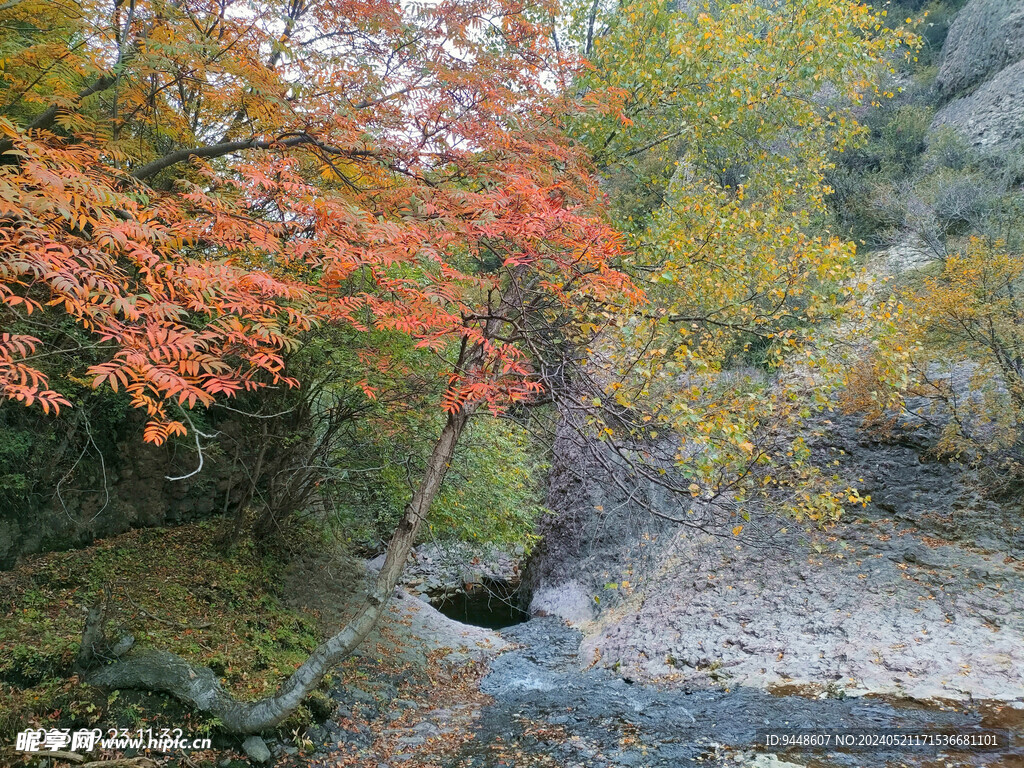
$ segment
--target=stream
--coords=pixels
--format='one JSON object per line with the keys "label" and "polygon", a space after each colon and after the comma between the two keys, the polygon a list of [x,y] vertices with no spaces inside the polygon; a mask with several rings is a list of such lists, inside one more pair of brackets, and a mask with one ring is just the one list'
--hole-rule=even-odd
{"label": "stream", "polygon": [[[452,768],[487,768],[552,765],[560,768],[630,766],[649,768],[700,766],[783,766],[756,753],[775,753],[781,761],[819,768],[830,766],[1024,766],[1024,712],[992,703],[923,705],[913,701],[879,697],[817,698],[792,694],[778,695],[752,688],[687,690],[630,682],[606,669],[581,669],[576,655],[583,635],[554,618],[538,618],[502,630],[502,635],[518,646],[493,660],[481,688],[494,699],[475,719],[475,736],[448,765]],[[890,749],[804,750],[764,746],[768,734],[863,732],[925,732],[988,733],[988,728],[1003,744],[996,750],[940,754],[936,747]]]}

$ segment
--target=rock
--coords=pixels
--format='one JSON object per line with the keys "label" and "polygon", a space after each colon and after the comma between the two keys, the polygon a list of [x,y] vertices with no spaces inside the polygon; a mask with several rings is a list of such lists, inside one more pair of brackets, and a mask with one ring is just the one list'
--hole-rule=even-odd
{"label": "rock", "polygon": [[932,124],[932,131],[948,125],[975,146],[984,149],[1008,149],[1024,144],[1024,8],[1018,0],[971,0],[955,19],[944,45],[937,81],[938,92],[949,102],[938,111]]}
{"label": "rock", "polygon": [[614,765],[631,767],[636,766],[643,766],[645,761],[643,753],[635,750],[631,750],[622,753],[614,757]]}
{"label": "rock", "polygon": [[776,755],[771,754],[759,755],[751,762],[747,764],[747,768],[805,768],[802,765],[784,761],[778,759]]}
{"label": "rock", "polygon": [[939,110],[932,123],[932,131],[946,125],[951,127],[975,147],[986,150],[1017,147],[1024,143],[1024,60],[1005,68],[971,94],[956,99]]}
{"label": "rock", "polygon": [[[376,698],[369,692],[361,688],[355,686],[345,689],[352,699],[359,703],[372,706],[377,703]],[[351,717],[351,712],[347,710],[339,710],[340,715],[344,717]]]}
{"label": "rock", "polygon": [[[375,647],[386,647],[401,661],[421,668],[427,664],[430,652],[444,649],[446,661],[483,660],[501,651],[507,645],[498,634],[491,630],[454,621],[420,598],[398,588],[391,600],[378,626],[355,653],[362,654]],[[372,571],[363,560],[358,562],[355,575],[335,576],[336,565],[334,560],[311,556],[291,563],[285,577],[285,590],[289,604],[320,613],[324,621],[333,624],[341,624],[348,620],[352,608],[361,605],[365,596],[363,587]],[[361,694],[353,694],[353,698],[370,706],[380,702],[371,697],[366,701]],[[387,698],[394,698],[397,692],[393,690]]]}
{"label": "rock", "polygon": [[[431,542],[419,546],[414,549],[404,571],[402,585],[411,590],[435,600],[445,595],[463,592],[466,584],[485,584],[491,582],[499,582],[515,585],[519,582],[521,553],[494,546],[483,548],[474,548],[461,542]],[[373,570],[379,570],[385,558],[383,554],[368,562],[368,567]]]}
{"label": "rock", "polygon": [[927,564],[927,557],[924,545],[918,544],[913,544],[902,551],[902,561],[915,564]]}
{"label": "rock", "polygon": [[530,608],[531,613],[537,616],[555,616],[575,625],[591,621],[594,617],[594,597],[575,579],[557,585],[544,587],[535,591],[532,597]]}
{"label": "rock", "polygon": [[946,98],[957,95],[981,83],[1009,65],[1024,59],[1024,8],[1018,0],[971,0],[959,13],[951,26],[943,48],[937,82],[940,91]]}
{"label": "rock", "polygon": [[[805,768],[772,755],[756,754],[763,745],[763,730],[855,731],[867,728],[960,729],[977,722],[970,707],[929,706],[921,702],[908,708],[879,698],[846,698],[838,688],[823,691],[807,687],[776,695],[744,686],[696,690],[676,685],[625,684],[616,671],[587,665],[578,648],[583,632],[547,616],[502,630],[516,646],[493,661],[480,687],[493,699],[474,721],[472,745],[447,764],[475,768],[500,764],[494,757],[516,754],[516,765],[550,764],[575,768],[614,768],[618,766],[669,768],[704,765],[725,768]],[[487,753],[481,746],[494,743],[500,751]],[[559,734],[553,739],[536,737],[552,730]],[[836,765],[868,765],[845,761]],[[1009,642],[998,650],[1005,654]],[[958,764],[980,766],[980,762]],[[924,765],[916,760],[907,765]]]}
{"label": "rock", "polygon": [[[637,520],[642,511],[615,497],[598,470],[582,481],[560,462],[582,460],[556,446],[549,503],[555,513],[546,524],[552,536],[529,568],[535,574],[533,612],[561,617],[582,630],[581,664],[593,663],[636,681],[685,679],[688,685],[767,687],[790,684],[840,687],[851,694],[895,694],[916,697],[1018,699],[1024,692],[1024,615],[1018,610],[1024,575],[996,558],[990,559],[968,548],[971,541],[986,540],[987,549],[1018,557],[1024,546],[1017,510],[976,497],[977,478],[970,467],[935,461],[921,429],[913,441],[865,440],[855,420],[842,417],[808,443],[817,462],[839,458],[841,477],[852,486],[871,476],[873,502],[826,535],[791,525],[785,534],[763,513],[756,522],[774,537],[761,539],[765,546],[743,546],[745,541],[665,528],[641,556],[636,552],[648,531]],[[536,669],[509,671],[500,691],[534,691],[543,696],[558,689],[559,681]],[[585,515],[594,503],[616,513]],[[620,587],[628,576],[614,569],[632,567],[629,591]]]}
{"label": "rock", "polygon": [[436,725],[428,721],[424,721],[416,725],[412,730],[416,734],[425,738],[433,738],[441,735],[441,729]]}
{"label": "rock", "polygon": [[252,761],[258,764],[267,764],[271,759],[271,754],[270,750],[262,738],[257,735],[253,735],[246,738],[242,745],[243,750]]}
{"label": "rock", "polygon": [[[878,278],[883,278],[893,275],[898,275],[925,267],[935,260],[936,255],[922,239],[915,235],[906,238],[885,249],[871,255],[870,273]],[[865,488],[866,492],[871,492],[871,488]]]}
{"label": "rock", "polygon": [[126,634],[119,639],[110,649],[110,654],[116,657],[121,657],[126,653],[134,646],[135,642],[134,636],[130,634]]}
{"label": "rock", "polygon": [[[531,613],[559,616],[574,623],[587,622],[617,601],[616,590],[606,589],[604,585],[630,579],[628,570],[654,556],[662,541],[660,537],[673,529],[671,524],[650,514],[648,509],[623,490],[636,481],[614,451],[603,443],[585,438],[586,426],[572,426],[566,417],[557,425],[552,454],[556,459],[552,464],[546,506],[553,512],[541,518],[538,527],[542,537],[526,568],[524,584],[532,596]],[[649,482],[638,496],[672,516],[685,517],[691,500],[670,495],[661,487]],[[678,440],[666,439],[649,448],[653,464],[668,465],[679,450]],[[623,475],[616,484],[607,480],[609,468],[622,469]]]}

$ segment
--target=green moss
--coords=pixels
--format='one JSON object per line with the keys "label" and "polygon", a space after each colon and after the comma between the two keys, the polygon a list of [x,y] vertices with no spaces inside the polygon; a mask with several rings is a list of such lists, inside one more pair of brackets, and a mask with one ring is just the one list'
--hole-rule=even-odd
{"label": "green moss", "polygon": [[[162,695],[101,692],[79,682],[73,675],[86,609],[109,588],[110,603],[108,632],[131,632],[139,645],[166,649],[213,668],[236,696],[254,699],[268,694],[307,657],[318,641],[314,617],[287,608],[275,593],[273,575],[281,565],[243,546],[227,557],[214,546],[215,525],[208,523],[169,529],[140,529],[75,552],[53,553],[31,559],[16,570],[0,574],[0,739],[31,725],[134,727],[140,723],[182,726],[185,717],[197,731],[216,725],[189,714]],[[298,713],[290,727],[310,720],[308,711]]]}

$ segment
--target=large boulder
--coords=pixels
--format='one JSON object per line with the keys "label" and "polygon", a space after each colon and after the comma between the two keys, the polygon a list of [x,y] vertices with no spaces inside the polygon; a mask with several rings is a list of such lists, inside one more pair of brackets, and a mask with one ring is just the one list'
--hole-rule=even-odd
{"label": "large boulder", "polygon": [[1024,5],[1018,0],[971,0],[954,20],[943,48],[937,84],[941,97],[948,102],[938,111],[931,129],[949,126],[980,150],[1007,150],[1024,144]]}
{"label": "large boulder", "polygon": [[986,150],[1011,149],[1024,143],[1024,59],[1003,69],[971,94],[956,99],[946,105],[937,113],[932,125],[933,130],[947,124],[977,148]]}
{"label": "large boulder", "polygon": [[938,77],[938,85],[943,96],[948,98],[960,95],[995,75],[1008,66],[1024,58],[1024,5],[1018,0],[971,0],[954,20],[943,48]]}

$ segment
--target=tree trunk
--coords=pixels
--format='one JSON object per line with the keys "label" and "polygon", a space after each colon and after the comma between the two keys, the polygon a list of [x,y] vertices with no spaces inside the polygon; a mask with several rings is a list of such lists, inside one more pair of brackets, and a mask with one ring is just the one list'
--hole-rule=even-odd
{"label": "tree trunk", "polygon": [[448,470],[459,439],[476,406],[467,404],[455,413],[450,414],[429,458],[424,475],[389,543],[385,562],[372,589],[355,617],[340,631],[317,647],[306,661],[287,679],[273,696],[254,702],[240,702],[225,690],[211,669],[194,666],[182,658],[163,650],[133,655],[96,671],[87,680],[90,684],[111,688],[134,688],[165,692],[218,719],[228,731],[240,734],[253,733],[274,727],[287,718],[316,686],[326,673],[354,651],[370,633],[378,621],[399,580],[417,535]]}

